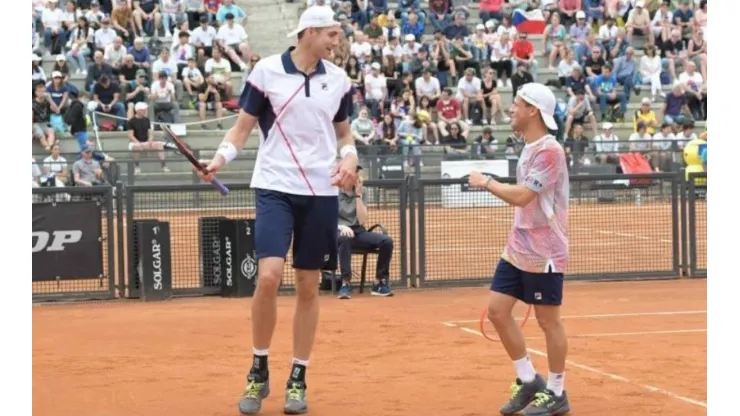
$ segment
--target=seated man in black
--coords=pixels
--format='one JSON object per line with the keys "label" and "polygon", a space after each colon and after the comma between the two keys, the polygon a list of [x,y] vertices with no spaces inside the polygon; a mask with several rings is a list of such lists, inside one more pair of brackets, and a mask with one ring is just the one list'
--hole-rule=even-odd
{"label": "seated man in black", "polygon": [[376,272],[376,282],[373,286],[371,293],[375,296],[392,296],[393,294],[388,282],[389,270],[393,249],[393,241],[390,236],[367,231],[363,224],[367,219],[367,206],[364,202],[365,197],[362,180],[358,174],[357,182],[350,194],[340,189],[339,196],[338,256],[342,281],[342,285],[339,292],[339,299],[350,299],[352,290],[350,284],[352,274],[351,267],[351,255],[353,249],[378,249]]}

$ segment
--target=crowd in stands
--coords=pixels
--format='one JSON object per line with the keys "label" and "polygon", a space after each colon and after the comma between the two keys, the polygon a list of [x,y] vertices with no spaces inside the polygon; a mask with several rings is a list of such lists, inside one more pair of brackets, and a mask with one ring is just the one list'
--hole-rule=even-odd
{"label": "crowd in stands", "polygon": [[[634,121],[635,137],[655,142],[642,144],[635,149],[681,149],[684,127],[707,118],[707,0],[481,0],[476,10],[468,0],[400,0],[392,8],[386,0],[308,0],[308,6],[331,6],[346,36],[334,54],[334,63],[345,68],[356,91],[353,130],[357,144],[367,151],[400,152],[409,157],[406,164],[419,160],[419,145],[443,145],[448,157],[494,154],[499,151],[499,141],[487,127],[480,137],[470,138],[471,125],[491,126],[508,122],[505,93],[513,96],[522,84],[533,81],[545,83],[567,94],[558,107],[559,137],[571,152],[583,147],[584,130],[592,134],[588,149],[619,147],[610,131],[612,123]],[[541,10],[547,24],[542,36],[531,39],[531,35],[519,32],[512,22],[512,13],[517,9],[524,11]],[[515,131],[500,147],[507,154],[517,154],[521,144]],[[628,106],[632,94],[643,95],[639,111],[631,111]],[[663,92],[665,86],[673,87],[668,94]],[[665,137],[672,142],[657,143]],[[571,145],[578,136],[579,146]]]}
{"label": "crowd in stands", "polygon": [[[95,184],[105,181],[104,169],[97,157],[86,157],[95,151],[95,141],[88,138],[88,129],[93,122],[101,131],[112,130],[127,131],[131,141],[130,150],[161,150],[161,144],[154,144],[156,138],[137,129],[137,119],[142,117],[153,123],[179,123],[181,109],[198,109],[202,129],[208,129],[207,112],[214,112],[218,129],[224,108],[234,104],[233,95],[239,93],[243,82],[235,73],[247,73],[260,57],[250,52],[245,27],[247,12],[229,0],[32,0],[32,82],[33,120],[32,133],[34,142],[53,155],[61,136],[73,135],[79,144],[80,160],[73,165],[71,174],[63,175],[51,168],[34,169],[33,185]],[[53,69],[48,73],[43,69],[42,58],[54,58]],[[93,118],[94,112],[107,114],[113,117]],[[80,162],[89,164],[89,168],[75,168]],[[162,169],[168,171],[163,160]]]}

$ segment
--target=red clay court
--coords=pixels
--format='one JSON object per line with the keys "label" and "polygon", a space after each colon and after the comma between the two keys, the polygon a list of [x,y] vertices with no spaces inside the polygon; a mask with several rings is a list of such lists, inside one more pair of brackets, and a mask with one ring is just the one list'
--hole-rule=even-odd
{"label": "red clay court", "polygon": [[[251,357],[250,299],[194,298],[147,304],[137,301],[37,306],[33,308],[33,408],[37,415],[198,415],[239,415],[236,406]],[[324,416],[450,416],[493,415],[507,396],[514,371],[501,346],[479,336],[477,320],[488,296],[486,287],[465,289],[398,291],[394,298],[355,297],[350,301],[338,301],[332,296],[323,296],[319,334],[308,374],[310,414]],[[571,338],[566,383],[575,415],[706,415],[706,305],[706,279],[596,283],[567,283],[564,312],[566,327]],[[277,332],[271,350],[272,395],[265,403],[262,415],[282,415],[282,386],[289,372],[293,297],[280,297]],[[546,373],[545,344],[534,320],[530,320],[524,330],[538,371]]]}

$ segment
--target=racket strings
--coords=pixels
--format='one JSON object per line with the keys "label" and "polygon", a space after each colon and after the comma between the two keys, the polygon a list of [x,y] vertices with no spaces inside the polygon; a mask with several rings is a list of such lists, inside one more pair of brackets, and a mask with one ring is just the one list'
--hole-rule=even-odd
{"label": "racket strings", "polygon": [[[484,308],[480,317],[479,324],[479,330],[482,336],[488,340],[494,342],[499,342],[500,340],[495,331],[487,331],[485,323],[488,319],[488,309]],[[532,309],[532,305],[527,305],[526,311],[519,325],[521,330],[523,330],[530,316]]]}

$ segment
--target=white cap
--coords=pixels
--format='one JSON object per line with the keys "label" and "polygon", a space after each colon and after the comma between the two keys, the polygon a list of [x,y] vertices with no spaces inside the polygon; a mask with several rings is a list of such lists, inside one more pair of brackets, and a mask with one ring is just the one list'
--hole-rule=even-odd
{"label": "white cap", "polygon": [[491,28],[495,27],[496,22],[492,19],[490,19],[485,23],[485,27],[487,28]]}
{"label": "white cap", "polygon": [[556,103],[556,99],[554,93],[545,85],[537,83],[527,83],[520,88],[517,94],[519,97],[531,105],[539,109],[543,120],[548,129],[553,130],[557,130],[558,126],[554,118],[554,114]]}
{"label": "white cap", "polygon": [[641,1],[637,1],[635,5],[636,8],[642,8],[646,7],[644,5],[644,1],[640,0]]}
{"label": "white cap", "polygon": [[137,102],[134,107],[135,111],[146,110],[148,109],[148,106],[146,102]]}
{"label": "white cap", "polygon": [[650,105],[652,103],[650,99],[651,98],[646,97],[642,98],[641,103],[642,105],[646,104]]}
{"label": "white cap", "polygon": [[63,78],[63,74],[59,71],[53,71],[51,75],[51,78],[55,78],[60,77],[58,78]]}
{"label": "white cap", "polygon": [[485,26],[482,24],[480,23],[476,25],[476,30],[485,30]]}
{"label": "white cap", "polygon": [[576,14],[576,19],[585,19],[586,17],[585,12],[581,10],[579,10]]}
{"label": "white cap", "polygon": [[415,36],[412,34],[407,34],[406,36],[405,34],[404,40],[408,42],[411,41],[415,41]]}
{"label": "white cap", "polygon": [[66,59],[65,55],[61,54],[60,54],[56,56],[56,60],[57,62],[66,61]]}
{"label": "white cap", "polygon": [[381,69],[381,65],[377,62],[373,62],[371,65],[372,70],[373,69],[377,69],[377,70]]}
{"label": "white cap", "polygon": [[323,28],[340,26],[340,23],[334,19],[334,11],[328,6],[312,6],[302,13],[297,28],[287,35],[289,38],[297,36],[301,32],[309,28]]}
{"label": "white cap", "polygon": [[613,127],[612,123],[608,122],[604,122],[606,123],[603,123],[602,128],[605,130],[609,130],[613,128]]}

